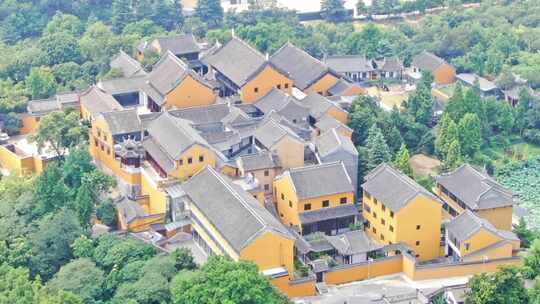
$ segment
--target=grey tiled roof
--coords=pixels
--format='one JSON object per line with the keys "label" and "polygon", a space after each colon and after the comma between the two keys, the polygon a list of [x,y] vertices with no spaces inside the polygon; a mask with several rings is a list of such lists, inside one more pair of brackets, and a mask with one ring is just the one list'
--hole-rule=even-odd
{"label": "grey tiled roof", "polygon": [[332,117],[332,116],[328,115],[324,115],[315,123],[315,127],[322,131],[322,133],[335,128],[337,129],[344,128],[348,130],[353,131],[351,128]]}
{"label": "grey tiled roof", "polygon": [[206,56],[203,60],[223,74],[232,81],[239,87],[243,86],[250,78],[265,62],[265,57],[252,47],[245,42],[235,37],[216,50]]}
{"label": "grey tiled roof", "polygon": [[122,110],[123,108],[116,100],[112,95],[106,93],[96,86],[92,86],[80,95],[80,102],[94,117],[101,113],[111,111],[118,110]]}
{"label": "grey tiled roof", "polygon": [[193,203],[211,224],[231,246],[238,253],[247,246],[259,236],[266,232],[276,233],[292,240],[295,239],[284,226],[273,216],[250,194],[241,188],[226,177],[220,174],[210,167],[206,167],[182,185],[184,190]]}
{"label": "grey tiled roof", "polygon": [[124,52],[124,51],[120,50],[119,54],[118,54],[111,60],[110,65],[111,68],[119,69],[123,73],[124,77],[128,77],[146,75],[146,73],[139,62]]}
{"label": "grey tiled roof", "polygon": [[169,111],[174,116],[179,117],[190,121],[197,125],[201,124],[224,123],[233,123],[238,120],[240,115],[243,121],[249,120],[249,116],[245,113],[231,104],[225,103],[217,103],[212,105],[186,108]]}
{"label": "grey tiled roof", "polygon": [[429,198],[438,203],[442,203],[436,196],[421,186],[409,177],[400,172],[388,164],[383,163],[369,173],[365,178],[366,182],[362,185],[362,189],[378,200],[393,212],[397,212],[407,205],[410,201],[419,195],[422,195]]}
{"label": "grey tiled roof", "polygon": [[297,196],[300,200],[328,195],[351,192],[354,191],[350,178],[342,162],[331,162],[333,163],[328,163],[296,168],[293,168],[285,172],[284,175],[290,177],[296,191]]}
{"label": "grey tiled roof", "polygon": [[327,91],[332,95],[340,95],[344,92],[350,88],[354,86],[354,85],[350,83],[343,79],[339,79],[334,86],[333,86]]}
{"label": "grey tiled roof", "polygon": [[57,101],[56,98],[49,98],[51,99],[30,100],[27,107],[28,111],[33,114],[37,114],[46,113],[57,110],[60,110],[60,106]]}
{"label": "grey tiled roof", "polygon": [[399,58],[395,57],[386,57],[381,60],[376,61],[377,69],[381,71],[388,72],[395,72],[400,71],[404,69],[403,63]]}
{"label": "grey tiled roof", "polygon": [[142,127],[136,109],[128,109],[124,110],[107,112],[103,112],[102,115],[108,126],[110,132],[114,135],[130,133],[139,131],[140,133]]}
{"label": "grey tiled roof", "polygon": [[128,78],[125,77],[121,78],[116,78],[108,80],[103,80],[98,83],[98,86],[105,91],[110,94],[118,94],[138,92],[142,90],[146,86],[147,77],[143,75],[141,76],[135,76]]}
{"label": "grey tiled roof", "polygon": [[334,70],[339,73],[352,72],[369,72],[375,70],[373,66],[372,61],[368,59],[364,56],[358,55],[345,55],[341,56],[328,56],[325,60],[326,65]]}
{"label": "grey tiled roof", "polygon": [[117,203],[116,201],[116,207],[120,216],[124,219],[125,222],[129,224],[135,219],[147,216],[148,214],[139,204],[138,202],[130,200],[126,197],[122,197]]}
{"label": "grey tiled roof", "polygon": [[280,166],[279,160],[277,156],[267,151],[261,151],[257,153],[245,155],[238,158],[237,161],[242,168],[246,171],[260,170],[263,169],[275,168]]}
{"label": "grey tiled roof", "polygon": [[155,40],[150,43],[142,43],[138,46],[139,51],[144,51],[147,47],[153,50],[153,51],[157,51],[153,45],[158,44],[160,48],[162,53],[169,51],[176,55],[180,56],[186,54],[197,52],[201,50],[194,37],[192,34],[183,34],[175,36],[155,38]]}
{"label": "grey tiled roof", "polygon": [[315,143],[318,154],[323,158],[328,155],[340,150],[354,155],[358,155],[358,151],[350,139],[338,133],[335,129],[331,129],[315,139]]}
{"label": "grey tiled roof", "polygon": [[302,90],[307,88],[316,81],[330,71],[326,65],[306,52],[288,42],[271,56],[270,61],[272,63],[280,69],[288,73],[290,77],[294,82],[295,86]]}
{"label": "grey tiled roof", "polygon": [[481,229],[483,228],[492,233],[504,239],[509,240],[517,240],[517,237],[512,232],[499,230],[495,227],[487,220],[479,217],[469,210],[465,210],[465,211],[447,223],[446,228],[449,234],[454,237],[461,242],[467,240],[471,237]]}
{"label": "grey tiled roof", "polygon": [[147,153],[151,155],[152,159],[154,159],[165,172],[170,173],[175,169],[175,165],[174,161],[167,153],[163,151],[159,144],[153,139],[149,137],[143,140],[142,145],[144,149]]}
{"label": "grey tiled roof", "polygon": [[254,137],[264,146],[268,149],[278,142],[285,136],[290,136],[298,141],[303,142],[301,138],[294,132],[289,128],[283,125],[271,118],[269,118],[262,122],[257,128],[254,133]]}
{"label": "grey tiled roof", "polygon": [[513,205],[513,196],[511,192],[498,183],[486,173],[480,172],[468,164],[464,164],[452,172],[435,177],[437,183],[445,187],[448,191],[454,195],[472,210],[487,209],[502,207],[508,207]]}
{"label": "grey tiled roof", "polygon": [[432,72],[434,71],[442,65],[446,63],[447,62],[443,59],[437,56],[432,53],[425,51],[423,51],[423,52],[413,57],[411,64],[412,66],[420,68],[422,70],[426,70]]}
{"label": "grey tiled roof", "polygon": [[[148,76],[148,84],[162,96],[164,96],[176,87],[177,84],[185,77],[188,72],[188,66],[174,55],[174,54],[168,51],[163,55],[158,63],[154,67],[152,71]],[[159,103],[163,100],[153,100]]]}
{"label": "grey tiled roof", "polygon": [[195,144],[198,144],[207,147],[209,146],[205,139],[190,125],[189,121],[172,116],[169,112],[164,112],[151,122],[148,127],[148,133],[167,155],[174,160],[178,160],[183,152]]}
{"label": "grey tiled roof", "polygon": [[496,84],[493,82],[485,78],[473,73],[461,73],[456,75],[456,78],[464,82],[470,86],[475,86],[476,82],[477,80],[480,91],[487,92],[494,90],[498,88]]}
{"label": "grey tiled roof", "polygon": [[339,254],[344,255],[350,255],[370,252],[371,251],[377,250],[383,247],[381,244],[379,244],[372,239],[363,231],[359,230],[349,231],[339,235],[331,236],[324,236],[331,244],[336,250]]}
{"label": "grey tiled roof", "polygon": [[287,118],[290,117],[304,116],[307,118],[309,111],[308,107],[304,105],[293,97],[286,94],[280,90],[274,88],[266,95],[257,101],[255,104],[256,107],[266,114],[273,110],[276,111],[283,116]]}
{"label": "grey tiled roof", "polygon": [[305,98],[300,101],[309,107],[311,116],[318,120],[322,116],[332,107],[334,107],[339,110],[345,112],[347,112],[341,108],[336,104],[323,96],[315,92],[310,92]]}
{"label": "grey tiled roof", "polygon": [[352,216],[359,216],[359,211],[355,205],[342,205],[344,206],[339,206],[331,208],[326,208],[310,211],[306,211],[299,213],[299,218],[302,224],[307,224],[322,221]]}

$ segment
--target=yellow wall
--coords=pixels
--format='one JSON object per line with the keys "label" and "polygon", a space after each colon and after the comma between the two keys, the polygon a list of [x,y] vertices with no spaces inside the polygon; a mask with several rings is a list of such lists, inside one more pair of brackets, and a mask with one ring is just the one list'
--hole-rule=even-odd
{"label": "yellow wall", "polygon": [[380,276],[393,274],[402,272],[402,268],[403,264],[401,256],[396,256],[383,259],[376,260],[368,264],[368,262],[348,267],[338,268],[325,273],[325,280],[327,284],[340,284],[372,278]]}
{"label": "yellow wall", "polygon": [[[258,75],[243,86],[240,91],[240,96],[243,103],[253,103],[268,94],[271,90],[279,85],[281,86],[281,90],[289,94],[290,94],[293,86],[293,81],[283,75],[277,71],[271,66],[267,65]],[[288,88],[284,88],[287,84]],[[257,87],[257,92],[254,91]]]}
{"label": "yellow wall", "polygon": [[[503,239],[500,237],[482,228],[469,239],[469,240],[460,242],[460,251],[462,256],[469,254],[482,249],[495,243]],[[465,246],[466,242],[470,244],[469,250],[466,250]]]}
{"label": "yellow wall", "polygon": [[25,135],[23,134],[28,134],[33,132],[37,127],[39,121],[39,117],[32,116],[27,114],[22,115],[22,122],[23,126],[19,129],[19,133]]}
{"label": "yellow wall", "polygon": [[[379,201],[375,204],[375,197],[367,198],[364,192],[364,210],[363,214],[364,218],[370,222],[370,228],[366,230],[371,237],[385,244],[403,242],[410,246],[422,261],[433,259],[439,257],[441,220],[442,215],[441,211],[442,209],[440,204],[420,194],[391,217],[391,211],[387,207],[383,212],[383,206],[384,202]],[[366,204],[369,208],[371,212],[367,212]],[[420,245],[415,245],[418,240]],[[417,225],[421,228],[417,231]],[[392,232],[390,226],[394,227]],[[374,227],[376,232],[372,231]]]}
{"label": "yellow wall", "polygon": [[354,85],[352,86],[341,94],[341,96],[353,96],[360,95],[365,93],[364,89],[356,85]]}
{"label": "yellow wall", "polygon": [[341,206],[340,201],[342,197],[347,197],[347,203],[342,205],[350,205],[354,204],[354,196],[353,192],[335,194],[302,200],[299,200],[295,192],[292,182],[286,175],[276,179],[274,183],[275,190],[274,197],[280,217],[280,219],[285,226],[297,226],[301,229],[299,214],[305,212],[303,207],[307,204],[311,204],[311,209],[308,211],[323,209],[322,205],[322,201],[327,200],[329,201],[329,207],[325,208],[331,208]]}
{"label": "yellow wall", "polygon": [[221,173],[230,177],[236,177],[237,175],[237,168],[227,164],[225,164],[225,165],[221,167]]}
{"label": "yellow wall", "polygon": [[434,82],[439,85],[448,84],[454,83],[456,74],[454,68],[448,64],[444,64],[437,69],[433,72],[433,74]]}
{"label": "yellow wall", "polygon": [[[244,176],[250,173],[259,181],[259,184],[264,193],[271,196],[273,187],[272,186],[274,178],[282,172],[279,169],[273,168],[264,169],[260,170],[252,170],[247,172],[241,169],[240,171],[242,176]],[[264,185],[268,185],[268,190],[264,190]],[[265,171],[268,171],[268,176],[265,176]]]}
{"label": "yellow wall", "polygon": [[508,207],[499,208],[491,209],[479,210],[475,211],[476,215],[487,220],[498,229],[508,231],[512,231],[512,218],[513,210],[512,205]]}
{"label": "yellow wall", "polygon": [[165,223],[165,214],[156,214],[154,215],[148,216],[141,218],[135,219],[130,223],[126,223],[123,221],[121,216],[117,216],[119,229],[128,231],[133,232],[140,232],[149,230],[151,224],[160,223]]}
{"label": "yellow wall", "polygon": [[302,281],[298,283],[293,282],[295,281],[290,281],[290,276],[284,276],[280,277],[271,279],[271,283],[281,292],[290,298],[299,297],[303,297],[312,296],[316,295],[315,283],[315,279]]}
{"label": "yellow wall", "polygon": [[148,177],[144,174],[142,174],[141,181],[141,195],[148,196],[148,211],[150,215],[157,214],[161,214],[166,213],[167,205],[167,200],[165,194],[160,190],[158,185]]}
{"label": "yellow wall", "polygon": [[345,125],[347,125],[348,119],[348,113],[340,108],[339,109],[337,105],[335,105],[328,110],[326,114],[334,118],[339,121]]}
{"label": "yellow wall", "polygon": [[[183,181],[189,178],[199,171],[207,166],[215,167],[216,161],[216,154],[211,150],[202,146],[198,145],[194,145],[184,152],[181,157],[183,163],[184,164],[180,165],[180,160],[176,161],[177,165],[176,169],[169,174],[173,177],[178,178]],[[189,158],[193,159],[191,165],[187,162]],[[201,162],[198,158],[203,155],[203,161]]]}
{"label": "yellow wall", "polygon": [[22,157],[19,156],[9,150],[4,146],[0,146],[0,166],[6,169],[10,172],[31,173],[35,172],[34,163],[34,159],[32,156]]}
{"label": "yellow wall", "polygon": [[287,169],[297,167],[304,167],[304,143],[287,135],[285,136],[279,141],[270,148],[271,152],[275,153],[279,158],[281,165],[283,169]]}
{"label": "yellow wall", "polygon": [[339,79],[333,75],[329,73],[326,74],[326,75],[322,77],[304,91],[307,93],[310,92],[316,92],[320,94],[325,96],[328,95],[328,90],[332,87],[337,83]]}
{"label": "yellow wall", "polygon": [[284,266],[291,275],[294,271],[293,261],[294,247],[294,240],[271,232],[265,232],[254,240],[240,252],[240,259],[251,261],[257,264],[260,270],[265,270]]}
{"label": "yellow wall", "polygon": [[165,104],[162,106],[167,109],[173,107],[182,108],[198,106],[206,106],[215,103],[216,97],[214,94],[212,89],[196,80],[190,75],[188,75],[171,92],[169,92],[165,98]]}
{"label": "yellow wall", "polygon": [[483,253],[466,257],[463,260],[466,262],[479,261],[483,261],[485,257],[486,258],[490,260],[495,259],[509,258],[512,257],[512,252],[513,248],[511,243],[507,243],[498,247]]}

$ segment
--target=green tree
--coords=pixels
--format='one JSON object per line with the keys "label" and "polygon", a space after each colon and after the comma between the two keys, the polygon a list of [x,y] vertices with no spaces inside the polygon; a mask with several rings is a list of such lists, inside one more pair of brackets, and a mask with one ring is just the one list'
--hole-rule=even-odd
{"label": "green tree", "polygon": [[458,140],[453,140],[449,145],[444,162],[444,167],[448,170],[452,170],[460,166],[463,162],[463,158],[460,147],[460,144]]}
{"label": "green tree", "polygon": [[54,212],[66,206],[67,202],[69,201],[70,195],[68,187],[62,182],[62,169],[56,162],[48,165],[42,173],[36,178],[36,191],[37,205],[36,212],[41,215]]}
{"label": "green tree", "polygon": [[62,111],[53,112],[42,118],[38,124],[36,131],[30,138],[31,140],[36,142],[41,149],[49,145],[59,157],[63,157],[67,149],[74,147],[85,141],[88,135],[88,127],[80,123],[79,112],[69,109]]}
{"label": "green tree", "polygon": [[56,93],[57,84],[51,69],[46,67],[40,67],[38,68],[33,68],[30,73],[25,80],[26,88],[29,93],[33,99],[47,98],[51,96]]}
{"label": "green tree", "polygon": [[132,5],[132,1],[128,0],[112,0],[112,16],[111,20],[113,28],[116,33],[121,33],[125,26],[135,20],[136,18],[133,11]]}
{"label": "green tree", "polygon": [[61,267],[52,280],[47,284],[51,289],[57,291],[61,290],[70,292],[81,297],[85,303],[99,303],[102,296],[104,279],[104,272],[100,269],[90,260],[85,258],[76,259]]}
{"label": "green tree", "polygon": [[70,210],[62,209],[59,212],[45,216],[36,223],[38,229],[29,235],[29,242],[32,254],[29,261],[30,269],[33,275],[39,275],[45,280],[49,279],[58,271],[60,267],[68,262],[72,257],[72,251],[70,246],[74,240],[84,233],[76,215]]}
{"label": "green tree", "polygon": [[77,16],[63,13],[57,12],[47,24],[43,32],[43,36],[51,35],[52,34],[62,32],[67,33],[75,37],[79,36],[83,33],[84,29],[84,25],[81,21]]}
{"label": "green tree", "polygon": [[133,239],[119,240],[117,237],[110,235],[99,237],[98,244],[94,250],[94,260],[98,266],[110,270],[114,267],[122,268],[129,263],[137,260],[142,261],[148,260],[156,254],[154,247]]}
{"label": "green tree", "polygon": [[41,288],[39,281],[31,281],[28,269],[20,268],[14,268],[6,264],[0,264],[0,302],[4,303],[23,304],[34,303],[37,294]]}
{"label": "green tree", "polygon": [[524,218],[521,218],[518,224],[517,225],[513,225],[513,231],[516,235],[520,239],[522,248],[529,248],[535,239],[540,238],[540,233],[539,235],[538,231],[534,231],[528,228],[526,222]]}
{"label": "green tree", "polygon": [[356,11],[358,15],[367,15],[369,11],[366,5],[363,0],[358,0],[356,4]]}
{"label": "green tree", "polygon": [[410,164],[410,159],[408,150],[404,143],[403,143],[395,156],[394,164],[398,170],[412,178],[413,174],[412,168]]}
{"label": "green tree", "polygon": [[524,304],[529,303],[528,300],[527,292],[524,286],[524,281],[517,268],[513,267],[504,267],[492,274],[485,274],[475,275],[469,282],[470,291],[467,295],[465,303],[468,304],[496,304],[501,303]]}
{"label": "green tree", "polygon": [[191,253],[188,248],[179,248],[181,249],[176,249],[171,255],[172,260],[173,258],[174,263],[174,267],[175,267],[177,271],[184,270],[194,270],[197,266]]}
{"label": "green tree", "polygon": [[94,253],[94,247],[95,245],[93,240],[85,235],[83,235],[79,237],[72,243],[71,247],[75,258],[92,258]]}
{"label": "green tree", "polygon": [[117,223],[117,211],[115,205],[110,201],[112,200],[105,200],[104,202],[100,203],[98,207],[97,206],[96,215],[97,219],[101,221],[104,224],[110,227],[116,227]]}
{"label": "green tree", "polygon": [[136,35],[141,38],[145,37],[149,37],[153,35],[160,34],[164,34],[164,29],[160,26],[156,25],[152,20],[144,19],[139,21],[133,22],[128,24],[123,28],[122,35]]}
{"label": "green tree", "polygon": [[435,150],[440,157],[444,160],[448,152],[450,144],[455,140],[459,140],[459,133],[458,127],[456,124],[448,114],[444,114],[441,121],[439,125],[438,135],[435,144]]}
{"label": "green tree", "polygon": [[481,123],[477,115],[472,113],[467,113],[459,122],[458,127],[459,141],[461,145],[461,150],[464,155],[469,157],[473,157],[475,153],[479,151],[481,146],[483,142],[481,126]]}
{"label": "green tree", "polygon": [[39,41],[39,45],[43,55],[38,60],[45,65],[50,66],[57,64],[69,62],[80,62],[82,59],[77,38],[66,32],[57,32],[49,35],[42,36]]}
{"label": "green tree", "polygon": [[530,247],[524,260],[523,271],[526,278],[530,279],[534,279],[540,275],[540,239],[535,239]]}
{"label": "green tree", "polygon": [[223,21],[223,16],[224,14],[223,9],[219,0],[199,0],[196,7],[195,11],[195,15],[203,22],[207,24],[210,29],[220,27]]}
{"label": "green tree", "polygon": [[13,112],[10,112],[5,116],[4,121],[4,129],[8,135],[12,135],[18,132],[19,130],[23,125],[21,117],[17,114]]}
{"label": "green tree", "polygon": [[337,22],[345,20],[348,16],[347,10],[345,9],[343,0],[321,0],[321,10],[323,17],[327,20],[331,22]]}
{"label": "green tree", "polygon": [[374,123],[373,126],[369,129],[368,136],[366,139],[365,144],[367,151],[367,166],[368,170],[372,170],[380,164],[391,160],[391,154],[389,148],[381,131]]}
{"label": "green tree", "polygon": [[199,303],[209,303],[217,300],[220,303],[252,304],[263,303],[289,303],[285,297],[278,294],[267,279],[261,275],[257,267],[254,263],[245,261],[235,262],[226,257],[218,256],[210,258],[200,271],[190,272],[184,271],[179,273],[173,280],[171,284],[172,302],[176,304]]}
{"label": "green tree", "polygon": [[429,80],[430,74],[423,75],[423,81],[417,86],[417,90],[409,97],[405,105],[408,113],[414,117],[414,121],[425,125],[429,125],[433,116],[433,111],[435,102],[433,97],[431,93],[431,83]]}

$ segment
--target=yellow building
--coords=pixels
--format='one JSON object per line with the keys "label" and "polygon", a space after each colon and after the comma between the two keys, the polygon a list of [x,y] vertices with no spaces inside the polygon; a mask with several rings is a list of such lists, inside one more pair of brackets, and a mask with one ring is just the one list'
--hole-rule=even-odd
{"label": "yellow building", "polygon": [[353,130],[345,124],[344,124],[333,117],[329,115],[323,115],[314,125],[315,129],[314,130],[314,135],[319,136],[328,131],[335,129],[339,134],[348,138],[352,139]]}
{"label": "yellow building", "polygon": [[41,118],[53,112],[71,108],[79,109],[79,94],[76,92],[69,92],[65,93],[60,93],[48,99],[36,100],[29,100],[27,108],[27,113],[21,114],[22,126],[19,131],[19,134],[31,134],[36,128]]}
{"label": "yellow building", "polygon": [[148,76],[147,81],[147,85],[144,86],[143,91],[147,94],[148,100],[148,107],[153,111],[161,111],[162,109],[181,108],[210,105],[215,103],[216,98],[212,86],[189,68],[186,63],[179,59],[172,52],[167,51],[156,65]]}
{"label": "yellow building", "polygon": [[57,153],[51,147],[47,146],[41,149],[37,148],[37,144],[29,141],[26,135],[21,135],[10,138],[4,133],[0,133],[0,175],[13,173],[32,174],[37,174],[41,173],[47,164],[58,157]]}
{"label": "yellow building", "polygon": [[137,47],[137,52],[136,56],[139,61],[143,61],[145,52],[153,52],[159,55],[163,55],[168,52],[172,53],[177,57],[187,61],[198,60],[201,49],[193,34],[180,34],[175,36],[160,37],[156,38],[149,42],[143,40]]}
{"label": "yellow building", "polygon": [[221,46],[216,48],[202,59],[210,68],[209,74],[222,85],[221,95],[226,96],[238,94],[242,103],[253,103],[267,94],[274,88],[278,89],[290,94],[293,86],[293,82],[284,71],[251,46],[237,37],[233,37],[230,41]]}
{"label": "yellow building", "polygon": [[431,260],[439,257],[441,248],[441,218],[442,202],[434,195],[419,185],[413,180],[387,164],[381,164],[365,177],[365,182],[362,186],[363,192],[363,216],[366,222],[366,232],[374,239],[385,244],[392,244],[403,243],[410,247],[416,257],[421,261]]}
{"label": "yellow building", "polygon": [[329,234],[334,235],[348,230],[350,225],[355,223],[359,212],[354,203],[354,189],[344,165],[340,162],[322,164],[289,169],[275,179],[274,184],[274,201],[282,223],[287,226],[293,227],[303,235],[307,235],[319,231]]}
{"label": "yellow building", "polygon": [[244,177],[250,174],[256,179],[264,192],[265,195],[272,195],[272,185],[274,178],[281,173],[281,164],[278,156],[266,151],[259,151],[258,153],[241,156],[236,161],[236,166],[238,170],[238,175]]}
{"label": "yellow building", "polygon": [[433,77],[433,81],[438,85],[443,85],[447,84],[454,83],[456,78],[456,71],[454,67],[441,58],[432,53],[425,51],[413,57],[411,62],[412,74],[420,76],[423,71],[426,71],[431,73]]}
{"label": "yellow building", "polygon": [[317,93],[321,95],[329,95],[329,90],[337,84],[340,78],[339,74],[331,69],[321,61],[313,57],[303,50],[288,42],[271,56],[270,61],[281,70],[286,72],[294,82],[295,87],[306,93]]}
{"label": "yellow building", "polygon": [[257,146],[270,152],[277,155],[281,162],[281,168],[286,169],[296,167],[300,167],[304,165],[304,156],[305,142],[293,131],[288,127],[280,123],[272,117],[267,117],[257,128],[254,133],[255,142]]}
{"label": "yellow building", "polygon": [[276,219],[250,194],[243,190],[226,177],[220,174],[210,167],[206,167],[182,185],[185,195],[183,199],[186,208],[191,213],[192,233],[195,241],[210,255],[223,255],[228,256],[234,260],[244,260],[253,261],[264,274],[280,274],[285,277],[294,272],[293,259],[294,238],[284,226]]}
{"label": "yellow building", "polygon": [[446,255],[452,257],[456,260],[461,262],[490,261],[488,260],[507,258],[513,257],[520,247],[520,240],[515,234],[509,231],[500,230],[495,227],[488,221],[477,216],[469,210],[465,211],[450,221],[446,226],[446,238],[447,242],[446,251]]}
{"label": "yellow building", "polygon": [[340,107],[339,105],[325,97],[317,93],[310,93],[300,101],[310,109],[310,120],[312,124],[322,120],[325,115],[333,118],[345,125],[347,124],[348,120],[348,112]]}
{"label": "yellow building", "polygon": [[498,183],[486,173],[479,171],[468,164],[464,164],[452,172],[447,173],[436,177],[436,188],[434,189],[439,197],[444,201],[444,209],[449,217],[454,217],[466,210],[470,210],[478,216],[487,220],[497,228],[508,231],[512,231],[513,196],[511,192]]}
{"label": "yellow building", "polygon": [[94,85],[89,88],[85,91],[80,94],[80,106],[81,116],[84,120],[91,121],[95,119],[100,113],[113,111],[122,110],[123,108],[113,96],[107,93],[98,87]]}

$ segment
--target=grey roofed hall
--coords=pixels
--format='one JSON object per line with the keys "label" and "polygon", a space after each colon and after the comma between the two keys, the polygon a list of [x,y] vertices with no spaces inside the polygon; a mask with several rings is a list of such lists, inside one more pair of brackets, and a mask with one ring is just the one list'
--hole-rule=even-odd
{"label": "grey roofed hall", "polygon": [[355,86],[355,85],[343,79],[339,79],[328,91],[331,95],[340,95],[347,91],[349,89]]}
{"label": "grey roofed hall", "polygon": [[157,164],[167,173],[172,172],[175,168],[175,162],[152,137],[148,137],[143,140],[142,145],[146,153],[148,153]]}
{"label": "grey roofed hall", "polygon": [[164,112],[149,124],[147,130],[149,134],[167,155],[174,160],[178,160],[182,154],[193,145],[198,144],[205,147],[209,147],[209,146],[205,139],[191,126],[189,121],[172,116],[169,112]]}
{"label": "grey roofed hall", "polygon": [[432,53],[425,51],[423,51],[423,52],[413,57],[411,64],[411,65],[420,69],[423,70],[431,71],[432,72],[439,68],[441,65],[446,64],[445,60],[437,56]]}
{"label": "grey roofed hall", "polygon": [[323,221],[353,216],[358,216],[359,212],[356,206],[352,205],[344,205],[331,208],[326,208],[310,211],[306,211],[299,213],[299,219],[302,224],[308,224]]}
{"label": "grey roofed hall", "polygon": [[341,56],[331,56],[327,57],[324,61],[327,66],[332,69],[339,73],[354,72],[370,72],[375,70],[373,66],[372,61],[361,55],[343,55]]}
{"label": "grey roofed hall", "polygon": [[203,58],[205,62],[213,67],[241,88],[252,76],[266,61],[264,56],[245,42],[235,37],[232,38],[232,39],[216,50],[212,53]]}
{"label": "grey roofed hall", "polygon": [[331,162],[333,163],[328,163],[296,168],[292,168],[285,172],[284,175],[289,177],[295,189],[297,196],[300,200],[341,193],[353,192],[354,190],[351,179],[348,174],[342,162]]}
{"label": "grey roofed hall", "polygon": [[512,193],[497,182],[486,173],[477,170],[468,164],[464,164],[452,172],[440,175],[435,178],[437,183],[441,185],[454,195],[468,207],[472,210],[487,209],[503,207],[509,207],[513,205],[513,197]]}
{"label": "grey roofed hall", "polygon": [[138,202],[130,200],[126,197],[121,197],[116,203],[116,208],[120,217],[122,217],[125,222],[126,223],[130,224],[133,220],[147,216],[148,214],[141,206]]}
{"label": "grey roofed hall", "polygon": [[315,123],[315,127],[317,128],[323,133],[330,130],[334,128],[339,129],[343,128],[351,132],[352,134],[353,130],[351,128],[337,120],[333,117],[329,115],[324,115]]}
{"label": "grey roofed hall", "polygon": [[99,114],[105,112],[117,110],[122,110],[123,108],[113,96],[101,90],[101,89],[94,85],[92,86],[80,95],[80,100],[81,104],[91,115],[95,117]]}
{"label": "grey roofed hall", "polygon": [[470,86],[474,86],[478,84],[479,89],[484,92],[488,92],[494,90],[495,90],[499,87],[493,82],[485,78],[473,73],[461,73],[456,75],[456,78],[460,80]]}
{"label": "grey roofed hall", "polygon": [[380,60],[376,60],[377,69],[381,71],[388,72],[396,72],[400,71],[404,69],[403,63],[398,57],[392,56],[394,57],[386,57]]}
{"label": "grey roofed hall", "polygon": [[130,56],[121,49],[120,52],[112,59],[110,63],[110,67],[122,71],[124,77],[141,76],[146,74],[146,73],[139,62]]}
{"label": "grey roofed hall", "polygon": [[268,151],[260,151],[257,153],[244,155],[238,158],[237,161],[238,165],[245,171],[251,171],[256,170],[276,168],[280,166],[280,162],[279,161],[278,156],[273,154]]}
{"label": "grey roofed hall", "polygon": [[158,47],[162,53],[169,51],[177,56],[181,56],[187,54],[199,52],[201,49],[197,42],[192,34],[181,34],[176,36],[166,37],[161,37],[157,38],[150,43],[142,42],[138,47],[138,51],[144,52],[146,48],[150,48],[153,51],[159,51],[154,47]]}
{"label": "grey roofed hall", "polygon": [[310,111],[310,115],[317,120],[327,112],[330,108],[334,107],[339,110],[345,112],[347,112],[341,108],[336,104],[325,97],[315,92],[310,92],[305,98],[300,101],[304,104],[307,105]]}
{"label": "grey roofed hall", "polygon": [[152,99],[160,105],[163,101],[163,97],[176,87],[180,81],[190,72],[188,66],[168,50],[161,58],[152,71],[148,76],[147,83],[161,98],[152,97]]}
{"label": "grey roofed hall", "polygon": [[303,143],[303,140],[293,131],[289,128],[283,125],[278,122],[273,118],[269,117],[262,122],[261,123],[254,132],[254,136],[257,141],[261,143],[264,147],[269,148],[273,146],[286,136],[288,136],[298,141]]}
{"label": "grey roofed hall", "polygon": [[237,253],[247,246],[258,237],[267,232],[278,234],[287,238],[294,240],[294,238],[284,226],[272,215],[250,194],[235,184],[229,179],[217,172],[212,167],[207,167],[200,171],[182,185],[185,192],[195,206],[230,245]]}
{"label": "grey roofed hall", "polygon": [[506,240],[519,240],[513,232],[499,230],[495,227],[488,221],[476,215],[472,211],[466,210],[446,224],[446,229],[451,236],[461,242],[467,240],[471,237],[481,229],[485,229],[493,234],[502,238]]}
{"label": "grey roofed hall", "polygon": [[295,98],[286,94],[282,91],[278,89],[274,88],[266,95],[257,101],[254,105],[264,113],[266,114],[273,110],[276,111],[286,118],[303,117],[307,118],[309,114],[309,108],[303,104]]}
{"label": "grey roofed hall", "polygon": [[315,139],[316,150],[319,156],[323,158],[337,151],[343,151],[352,155],[358,155],[358,151],[352,142],[350,138],[344,136],[337,132],[336,129],[332,129],[327,131],[320,136]]}
{"label": "grey roofed hall", "polygon": [[136,93],[142,91],[146,85],[147,77],[143,75],[144,76],[134,76],[129,78],[125,77],[99,81],[97,85],[102,89],[108,93],[114,95],[119,94],[132,93]]}
{"label": "grey roofed hall", "polygon": [[142,128],[140,120],[137,114],[136,109],[125,109],[125,110],[105,112],[101,114],[106,122],[110,131],[112,135],[117,135],[131,133],[136,132],[140,132]]}
{"label": "grey roofed hall", "polygon": [[383,246],[372,239],[363,231],[359,230],[355,230],[353,231],[349,231],[339,235],[331,236],[324,236],[328,241],[336,250],[339,254],[344,255],[351,255],[365,253],[377,250],[382,248]]}
{"label": "grey roofed hall", "polygon": [[411,200],[420,195],[427,197],[438,203],[442,203],[436,196],[421,186],[409,177],[399,171],[388,164],[382,163],[368,174],[365,178],[365,183],[361,185],[363,190],[371,195],[392,211],[396,213],[408,204]]}
{"label": "grey roofed hall", "polygon": [[277,51],[270,57],[270,61],[281,70],[287,72],[297,88],[303,90],[307,88],[322,77],[328,72],[333,72],[323,63],[319,60],[313,57],[303,50],[295,46],[289,42],[287,42]]}

